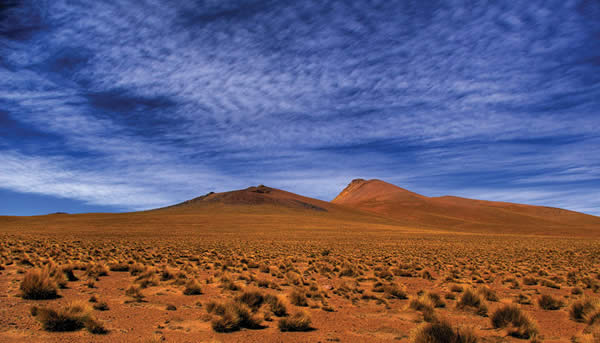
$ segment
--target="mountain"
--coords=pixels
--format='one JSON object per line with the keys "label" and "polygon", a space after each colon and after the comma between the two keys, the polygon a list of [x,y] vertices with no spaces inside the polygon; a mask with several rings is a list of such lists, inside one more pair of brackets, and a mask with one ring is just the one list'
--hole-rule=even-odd
{"label": "mountain", "polygon": [[453,196],[433,197],[427,197],[407,190],[380,180],[371,180],[355,179],[331,202],[338,205],[384,216],[396,220],[403,225],[415,227],[434,228],[455,231],[498,233],[547,234],[600,234],[600,217],[593,216],[557,208],[461,198]]}
{"label": "mountain", "polygon": [[216,193],[212,192],[202,196],[165,208],[166,209],[184,211],[197,211],[212,205],[247,206],[257,206],[280,207],[288,209],[319,211],[326,212],[337,206],[327,202],[302,196],[296,194],[262,185],[255,187],[250,187],[245,189],[220,193]]}
{"label": "mountain", "polygon": [[278,189],[261,185],[240,190],[217,193],[211,193],[171,206],[145,211],[125,213],[104,213],[70,214],[23,217],[0,216],[0,233],[36,233],[59,232],[77,234],[110,234],[116,236],[164,236],[201,234],[206,237],[238,233],[263,236],[267,239],[271,237],[270,233],[290,233],[285,237],[290,240],[295,234],[336,235],[336,239],[340,238],[338,232],[365,232],[369,230],[379,230],[385,232],[392,230],[399,232],[416,230],[399,226],[395,220],[371,213],[303,196]]}
{"label": "mountain", "polygon": [[334,200],[328,202],[261,185],[240,190],[208,194],[171,206],[145,211],[124,213],[55,214],[42,216],[20,217],[0,216],[0,233],[19,234],[25,233],[46,235],[52,232],[60,232],[75,235],[79,234],[145,237],[169,237],[177,235],[201,235],[207,239],[225,234],[243,234],[271,239],[275,236],[288,240],[304,235],[317,235],[355,244],[352,234],[367,237],[417,233],[548,235],[557,236],[600,237],[600,217],[555,208],[461,198],[452,196],[432,197],[421,195],[380,180],[355,179]]}

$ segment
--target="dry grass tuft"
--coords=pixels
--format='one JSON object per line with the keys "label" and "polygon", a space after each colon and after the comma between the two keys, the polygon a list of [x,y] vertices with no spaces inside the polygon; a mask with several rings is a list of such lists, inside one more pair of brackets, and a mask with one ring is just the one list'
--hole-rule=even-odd
{"label": "dry grass tuft", "polygon": [[70,305],[56,309],[46,308],[36,308],[36,310],[31,312],[42,324],[44,330],[49,331],[65,332],[66,331],[76,331],[85,327],[91,334],[104,334],[108,333],[101,322],[94,318],[91,314],[91,309],[87,304],[81,303],[71,303]]}
{"label": "dry grass tuft", "polygon": [[542,309],[547,310],[557,310],[563,307],[564,303],[559,299],[557,299],[549,295],[542,295],[538,300],[538,304]]}
{"label": "dry grass tuft", "polygon": [[509,332],[510,335],[518,338],[522,338],[526,339],[536,337],[538,330],[536,323],[516,305],[507,305],[501,308],[500,308],[493,313],[490,319],[494,328],[503,328],[510,327]]}
{"label": "dry grass tuft", "polygon": [[290,331],[307,331],[311,330],[311,319],[308,313],[304,312],[297,312],[288,317],[281,319],[278,324],[279,329],[283,332]]}
{"label": "dry grass tuft", "polygon": [[471,330],[465,329],[454,329],[447,321],[438,321],[440,322],[431,323],[420,326],[413,332],[412,339],[412,343],[477,343],[478,339]]}
{"label": "dry grass tuft", "polygon": [[231,332],[240,330],[241,328],[256,329],[262,328],[260,318],[252,315],[249,307],[242,303],[233,301],[225,304],[217,304],[211,307],[213,311],[210,311],[208,305],[207,306],[208,313],[213,312],[219,317],[212,321],[212,328],[217,332]]}
{"label": "dry grass tuft", "polygon": [[198,295],[202,294],[202,291],[201,284],[195,279],[191,280],[190,280],[186,283],[185,288],[183,292],[184,295]]}
{"label": "dry grass tuft", "polygon": [[245,304],[255,313],[261,306],[265,300],[265,299],[262,293],[258,291],[245,291],[234,299],[237,301]]}
{"label": "dry grass tuft", "polygon": [[46,269],[32,269],[26,273],[20,285],[21,296],[25,299],[39,300],[52,299],[58,298],[58,286],[54,278],[51,277],[50,272]]}
{"label": "dry grass tuft", "polygon": [[146,296],[142,293],[142,289],[140,286],[136,285],[131,285],[125,292],[126,295],[132,298],[133,298],[134,301],[139,302],[143,302],[145,297]]}
{"label": "dry grass tuft", "polygon": [[578,300],[572,304],[569,310],[569,314],[571,319],[578,322],[587,322],[586,318],[591,314],[600,308],[600,300],[596,298],[585,298],[587,299]]}
{"label": "dry grass tuft", "polygon": [[300,290],[296,289],[291,292],[289,296],[289,297],[291,304],[295,305],[296,306],[307,307],[308,305],[305,292],[304,292]]}
{"label": "dry grass tuft", "polygon": [[264,300],[270,307],[271,312],[276,316],[281,317],[287,316],[287,309],[285,303],[278,297],[273,295],[267,294],[269,295],[266,295]]}
{"label": "dry grass tuft", "polygon": [[474,309],[476,313],[482,316],[486,316],[488,311],[487,306],[481,296],[472,289],[470,287],[464,291],[457,304],[457,307],[462,308],[460,309],[469,308]]}

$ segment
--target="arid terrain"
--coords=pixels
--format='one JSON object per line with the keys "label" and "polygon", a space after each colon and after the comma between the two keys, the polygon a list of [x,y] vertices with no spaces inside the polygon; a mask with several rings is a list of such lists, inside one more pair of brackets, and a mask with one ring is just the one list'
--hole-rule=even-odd
{"label": "arid terrain", "polygon": [[429,198],[381,181],[355,180],[330,203],[260,185],[239,191],[209,194],[177,205],[145,212],[110,214],[58,214],[28,217],[0,217],[0,342],[406,342],[425,343],[448,342],[600,342],[600,218],[560,209],[449,197]]}

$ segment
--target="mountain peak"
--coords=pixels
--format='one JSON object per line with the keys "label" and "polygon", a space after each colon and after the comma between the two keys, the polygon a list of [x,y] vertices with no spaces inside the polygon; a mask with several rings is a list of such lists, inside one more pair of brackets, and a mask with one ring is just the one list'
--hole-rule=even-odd
{"label": "mountain peak", "polygon": [[371,201],[375,200],[380,201],[388,200],[391,196],[395,199],[402,197],[417,199],[424,198],[423,196],[378,179],[373,179],[367,180],[358,178],[351,181],[348,186],[331,202],[341,204],[352,204],[365,201]]}

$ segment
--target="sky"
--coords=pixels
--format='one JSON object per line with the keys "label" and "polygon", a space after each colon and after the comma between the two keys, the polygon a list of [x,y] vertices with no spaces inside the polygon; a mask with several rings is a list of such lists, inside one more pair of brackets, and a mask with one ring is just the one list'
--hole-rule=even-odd
{"label": "sky", "polygon": [[57,212],[105,212],[142,210],[173,204],[210,192],[227,191],[262,184],[329,201],[354,178],[380,179],[428,196],[449,195],[559,207],[600,216],[600,1],[543,0],[507,1],[327,1],[214,0],[198,1],[127,1],[5,0],[0,3],[0,215],[30,215]]}

